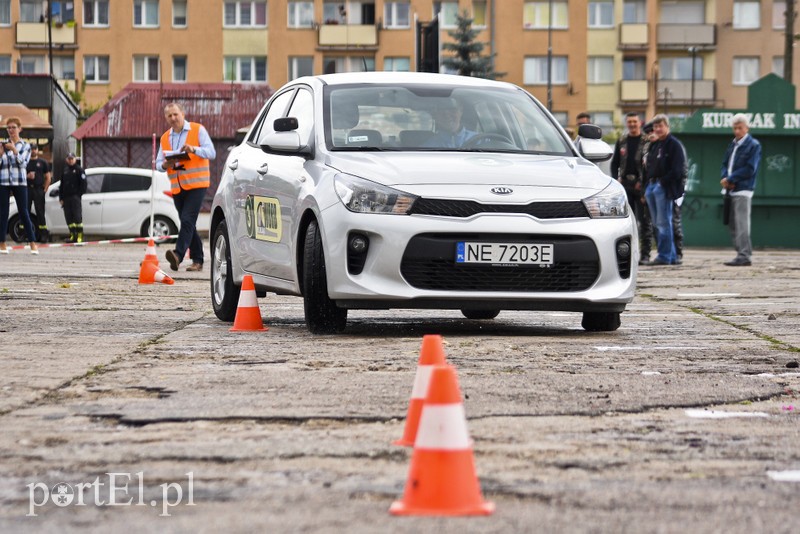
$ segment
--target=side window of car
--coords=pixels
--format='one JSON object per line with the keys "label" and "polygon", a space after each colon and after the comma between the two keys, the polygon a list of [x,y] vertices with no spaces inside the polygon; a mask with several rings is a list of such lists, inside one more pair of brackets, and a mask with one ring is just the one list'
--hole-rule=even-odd
{"label": "side window of car", "polygon": [[274,120],[283,116],[294,94],[294,88],[277,96],[272,102],[264,115],[263,119],[258,129],[258,133],[256,139],[256,144],[263,144],[263,140],[266,135],[274,132],[273,124]]}
{"label": "side window of car", "polygon": [[298,132],[300,139],[303,143],[309,142],[309,137],[313,129],[313,96],[309,90],[300,89],[297,94],[287,116],[297,118],[298,122]]}
{"label": "side window of car", "polygon": [[122,174],[108,174],[103,185],[103,192],[111,193],[116,192],[141,191],[148,190],[150,183],[150,178],[145,176]]}
{"label": "side window of car", "polygon": [[94,174],[92,175],[87,175],[87,194],[100,193],[102,190],[105,175],[101,174]]}

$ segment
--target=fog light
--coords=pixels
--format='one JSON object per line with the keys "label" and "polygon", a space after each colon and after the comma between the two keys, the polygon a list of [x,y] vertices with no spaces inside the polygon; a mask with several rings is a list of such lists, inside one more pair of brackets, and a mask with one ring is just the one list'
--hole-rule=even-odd
{"label": "fog light", "polygon": [[348,273],[355,275],[360,274],[363,270],[366,262],[369,246],[369,239],[366,235],[358,233],[349,233],[347,241],[347,257]]}
{"label": "fog light", "polygon": [[349,244],[350,250],[356,253],[363,253],[367,249],[368,245],[368,241],[366,237],[362,235],[358,234],[354,234],[350,236]]}
{"label": "fog light", "polygon": [[623,240],[618,242],[617,245],[616,250],[618,257],[622,259],[629,258],[631,253],[631,247],[629,242]]}

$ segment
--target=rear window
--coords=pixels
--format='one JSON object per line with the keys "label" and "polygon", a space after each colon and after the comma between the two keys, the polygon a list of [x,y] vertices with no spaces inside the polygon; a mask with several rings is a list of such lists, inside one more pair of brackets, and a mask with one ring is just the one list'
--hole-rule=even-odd
{"label": "rear window", "polygon": [[149,189],[152,177],[148,176],[121,174],[107,174],[103,186],[103,192],[107,193],[135,191],[145,191]]}

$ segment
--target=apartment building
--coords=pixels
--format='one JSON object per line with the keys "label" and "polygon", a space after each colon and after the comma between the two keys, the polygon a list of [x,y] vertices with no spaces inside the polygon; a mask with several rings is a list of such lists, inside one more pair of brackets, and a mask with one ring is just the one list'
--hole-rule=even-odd
{"label": "apartment building", "polygon": [[640,111],[649,116],[658,111],[681,115],[702,107],[745,107],[748,84],[771,71],[782,75],[785,1],[769,0],[395,0],[117,0],[49,1],[52,24],[46,24],[47,0],[0,0],[0,73],[51,72],[69,89],[82,88],[87,103],[101,104],[129,82],[221,82],[267,83],[275,88],[298,76],[331,72],[370,70],[416,70],[416,23],[440,19],[440,40],[448,40],[459,12],[466,11],[481,31],[478,39],[487,44],[485,53],[496,52],[496,71],[507,73],[503,79],[523,86],[551,108],[563,125],[573,124],[577,113],[589,110],[595,122],[607,127],[620,124],[626,111]]}

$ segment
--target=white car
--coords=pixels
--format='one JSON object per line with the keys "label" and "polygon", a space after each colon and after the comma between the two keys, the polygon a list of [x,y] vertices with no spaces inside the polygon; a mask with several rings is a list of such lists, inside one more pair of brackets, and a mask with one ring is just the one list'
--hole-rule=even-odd
{"label": "white car", "polygon": [[[149,237],[152,171],[146,169],[115,167],[86,168],[87,182],[87,191],[82,198],[82,211],[84,234],[120,237]],[[169,178],[164,172],[156,172],[154,197],[154,238],[177,234],[181,220],[171,197]],[[57,181],[49,187],[45,202],[45,211],[47,226],[51,235],[70,235],[58,196],[59,185]],[[12,198],[10,205],[9,234],[16,242],[27,241],[24,229],[17,212],[16,204]],[[37,226],[35,210],[32,206],[34,226]]]}
{"label": "white car", "polygon": [[[620,314],[634,297],[638,257],[637,231],[621,185],[601,172],[593,162],[611,158],[611,148],[601,140],[598,126],[584,125],[575,146],[547,110],[527,92],[512,84],[451,75],[376,72],[326,75],[296,79],[279,90],[263,108],[243,142],[230,151],[211,210],[211,298],[216,316],[228,322],[234,319],[243,275],[252,275],[259,297],[267,291],[303,296],[306,324],[313,333],[332,333],[344,330],[349,309],[427,308],[458,309],[469,319],[492,319],[502,310],[563,310],[583,313],[582,326],[589,331],[614,331],[620,326]],[[460,113],[463,129],[450,136],[445,127]]]}

